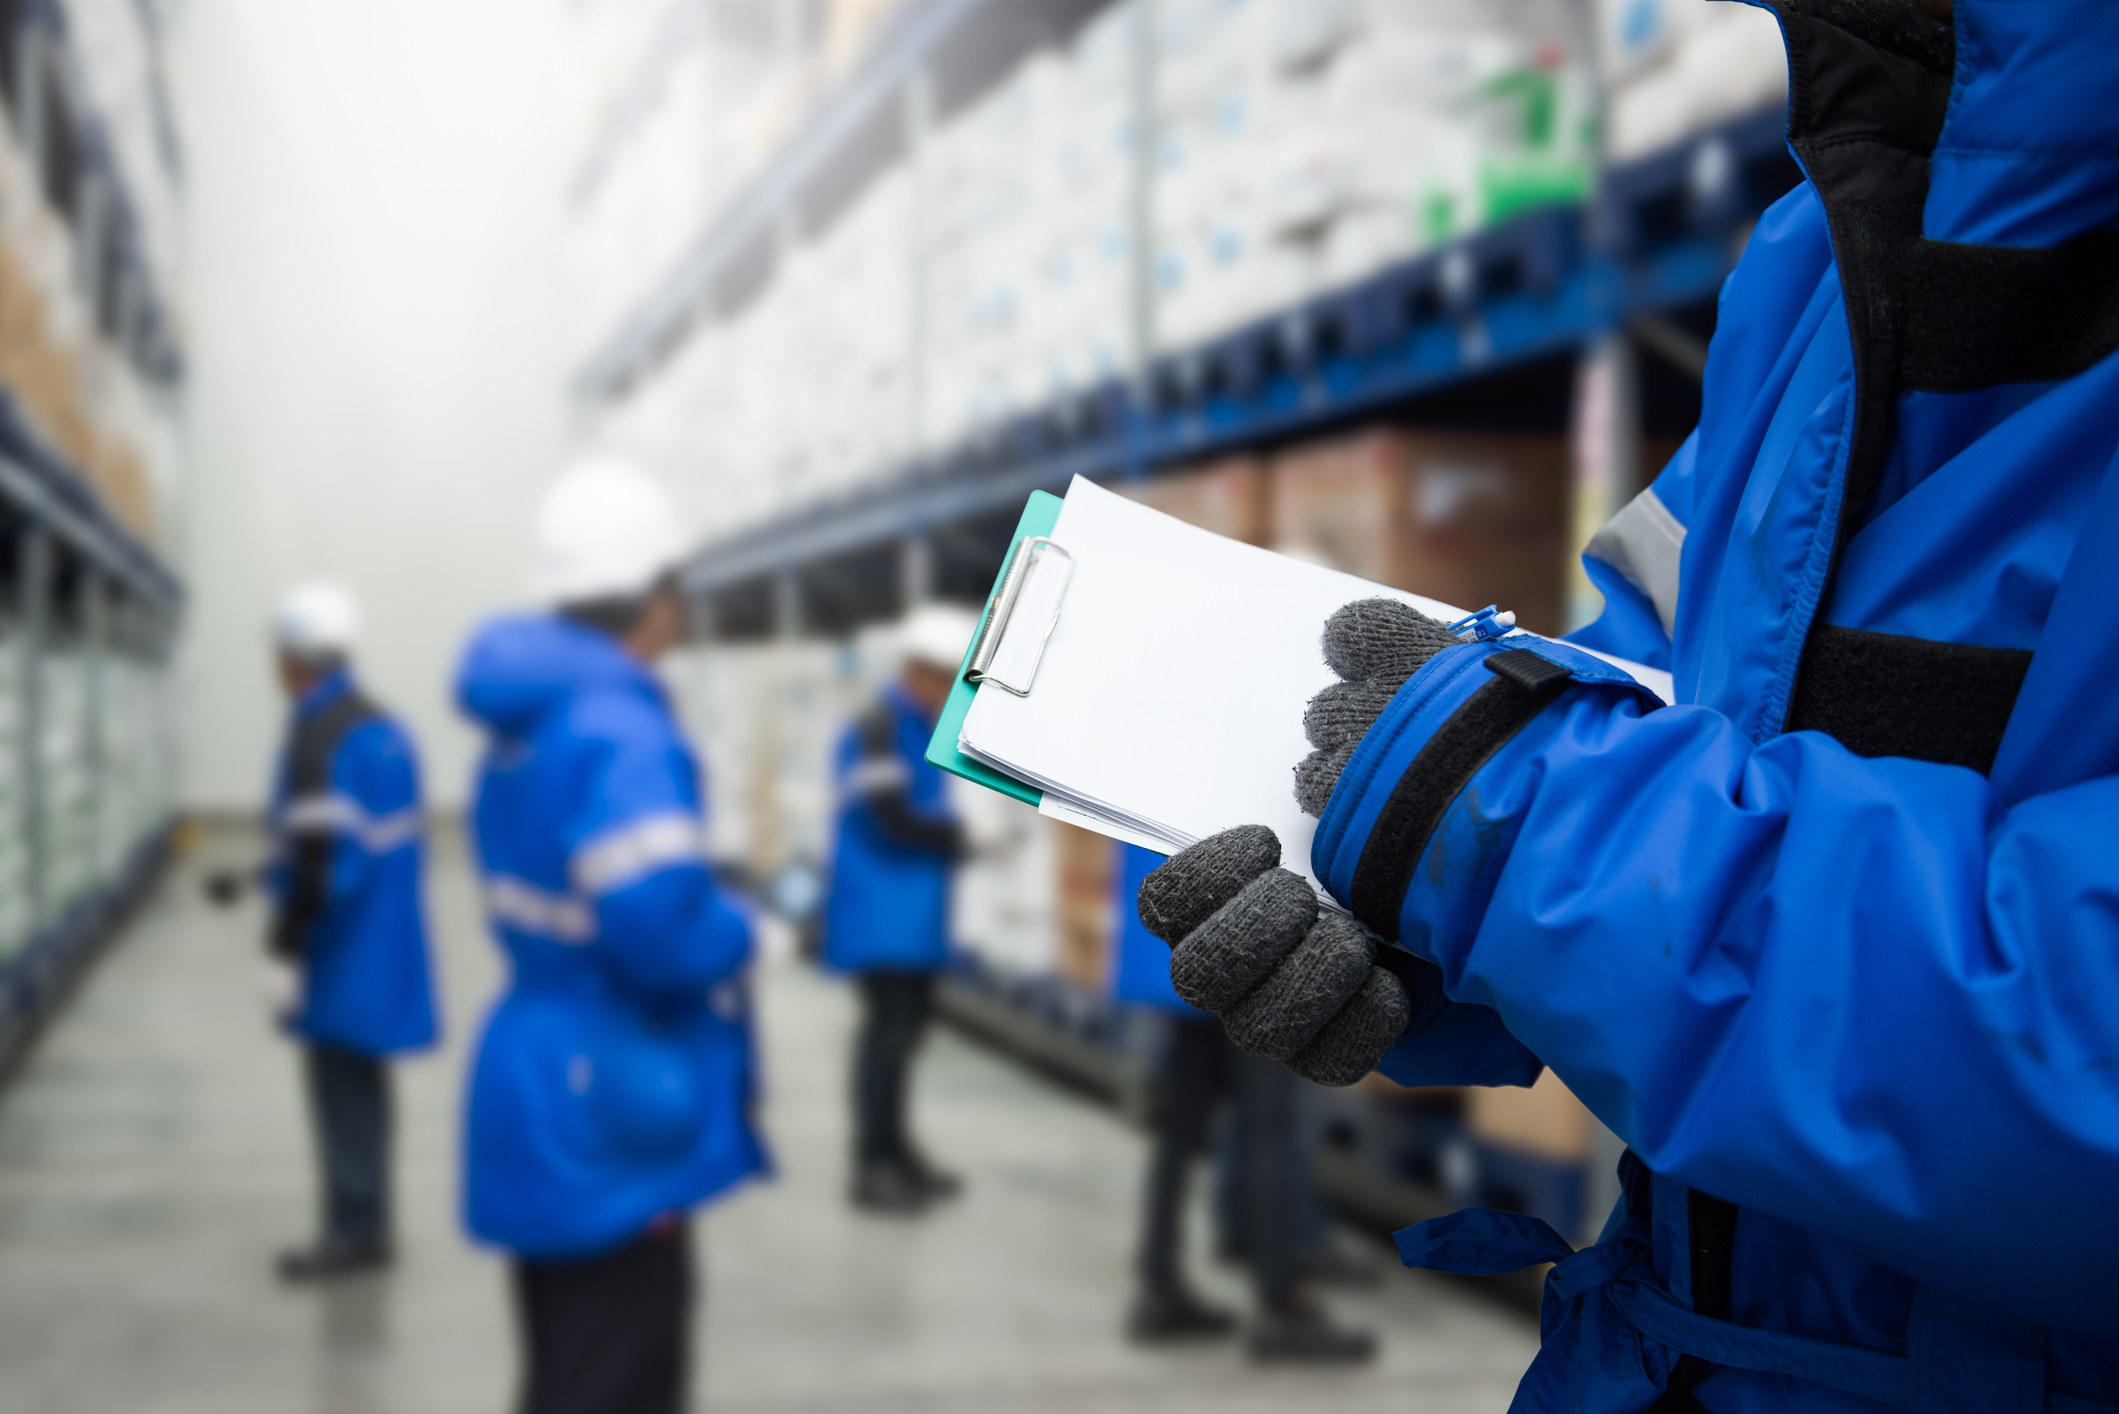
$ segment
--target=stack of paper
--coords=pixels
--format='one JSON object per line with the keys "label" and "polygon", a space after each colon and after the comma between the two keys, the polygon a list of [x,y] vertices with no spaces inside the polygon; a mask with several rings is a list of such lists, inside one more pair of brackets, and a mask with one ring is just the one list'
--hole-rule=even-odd
{"label": "stack of paper", "polygon": [[1378,596],[1393,597],[1447,623],[1464,616],[1464,610],[1214,535],[1076,478],[1049,535],[1072,559],[1046,554],[1034,560],[1002,640],[994,674],[1030,688],[1020,697],[986,681],[966,714],[957,743],[962,754],[1043,790],[1042,814],[1167,853],[1239,824],[1266,824],[1281,836],[1284,865],[1307,876],[1314,819],[1302,813],[1293,795],[1293,770],[1310,750],[1301,725],[1307,700],[1337,679],[1321,658],[1320,639],[1326,617],[1347,602]]}

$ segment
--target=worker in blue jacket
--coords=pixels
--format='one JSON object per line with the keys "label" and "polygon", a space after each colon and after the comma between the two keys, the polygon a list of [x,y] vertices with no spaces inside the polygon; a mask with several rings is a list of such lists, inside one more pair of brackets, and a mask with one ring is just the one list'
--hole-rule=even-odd
{"label": "worker in blue jacket", "polygon": [[685,615],[670,572],[687,547],[667,495],[625,463],[593,461],[572,469],[550,492],[538,516],[534,582],[551,612],[494,619],[477,631],[458,669],[458,703],[488,733],[470,821],[490,926],[509,963],[509,980],[480,1037],[465,1119],[465,1222],[475,1236],[513,1254],[516,1303],[525,1356],[521,1414],[672,1414],[685,1406],[694,1282],[688,1213],[761,1171],[767,1160],[755,1130],[748,924],[715,887],[703,855],[705,803],[698,762],[650,665],[682,639]]}
{"label": "worker in blue jacket", "polygon": [[1282,1066],[1231,1045],[1219,1019],[1184,1002],[1170,980],[1170,948],[1143,926],[1134,903],[1146,877],[1165,857],[1137,845],[1121,845],[1120,923],[1111,976],[1112,993],[1119,1002],[1146,1009],[1165,1021],[1154,1080],[1150,1155],[1143,1198],[1136,1296],[1127,1319],[1127,1336],[1139,1344],[1160,1344],[1225,1336],[1235,1327],[1231,1314],[1202,1300],[1184,1279],[1181,1268],[1183,1216],[1191,1161],[1204,1150],[1215,1116],[1226,1099],[1234,1135],[1236,1223],[1257,1290],[1258,1316],[1248,1338],[1252,1358],[1268,1362],[1346,1363],[1367,1360],[1375,1351],[1370,1334],[1336,1327],[1301,1274],[1297,1246],[1300,1197],[1297,1164],[1306,1160],[1298,1141],[1298,1079]]}
{"label": "worker in blue jacket", "polygon": [[291,981],[282,998],[284,1026],[304,1042],[304,1069],[322,1176],[321,1231],[314,1243],[282,1254],[278,1269],[288,1281],[320,1280],[384,1265],[391,1259],[391,1105],[387,1057],[429,1045],[437,1035],[422,902],[422,819],[416,758],[408,734],[355,686],[349,659],[359,629],[357,605],[343,587],[315,582],[288,593],[274,618],[277,676],[293,709],[267,815],[273,848],[263,876],[273,907],[268,954]]}
{"label": "worker in blue jacket", "polygon": [[[1395,605],[1349,605],[1326,628],[1325,657],[1345,680],[1312,703],[1298,795],[1319,816],[1309,863],[1359,925],[1318,910],[1267,830],[1232,830],[1179,855],[1143,887],[1141,913],[1167,939],[1179,992],[1221,1014],[1239,1043],[1341,1084],[1374,1065],[1407,1084],[1527,1084],[1547,1064],[1626,1144],[1622,1202],[1587,1250],[1521,1214],[1466,1212],[1400,1234],[1410,1264],[1491,1273],[1547,1261],[1542,1350],[1518,1392],[1518,1411],[2089,1411],[2119,1407],[2119,904],[2119,356],[2119,7],[2094,1],[1820,4],[1777,3],[1793,77],[1788,139],[1807,180],[1764,215],[1722,294],[1697,430],[1652,485],[1594,538],[1585,561],[1607,604],[1576,646],[1527,637],[1463,640]],[[1587,648],[1670,671],[1670,707]]]}
{"label": "worker in blue jacket", "polygon": [[834,759],[839,802],[831,883],[826,908],[823,956],[827,966],[858,976],[863,1015],[854,1048],[851,1085],[855,1131],[851,1198],[857,1207],[907,1215],[960,1191],[961,1179],[934,1166],[909,1134],[910,1065],[925,1028],[935,978],[948,962],[950,894],[954,869],[967,852],[964,826],[948,806],[943,775],[924,756],[976,624],[970,612],[940,603],[915,608],[897,632],[904,663],[899,677],[842,737]]}

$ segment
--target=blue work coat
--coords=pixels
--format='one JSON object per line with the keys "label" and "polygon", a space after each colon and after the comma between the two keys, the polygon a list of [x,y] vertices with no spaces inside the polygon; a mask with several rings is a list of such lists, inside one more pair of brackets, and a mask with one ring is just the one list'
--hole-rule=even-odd
{"label": "blue work coat", "polygon": [[661,1214],[680,1212],[721,1193],[766,1165],[752,1121],[755,1088],[748,987],[749,925],[714,888],[703,852],[704,799],[698,766],[658,681],[604,633],[559,617],[500,618],[478,630],[458,671],[458,702],[488,733],[471,820],[489,923],[510,964],[509,984],[486,1020],[472,1074],[465,1132],[465,1223],[476,1237],[531,1259],[562,1259],[604,1252],[632,1239]]}
{"label": "blue work coat", "polygon": [[1135,844],[1117,844],[1123,867],[1119,890],[1121,920],[1112,970],[1112,991],[1117,1000],[1195,1018],[1206,1016],[1178,996],[1170,979],[1170,946],[1147,929],[1138,915],[1138,892],[1147,875],[1165,862],[1167,857]]}
{"label": "blue work coat", "polygon": [[[1593,541],[1587,564],[1608,605],[1580,642],[1674,672],[1676,705],[1660,708],[1621,674],[1567,646],[1522,639],[1446,649],[1403,688],[1347,766],[1314,838],[1313,867],[1337,898],[1436,967],[1441,989],[1382,1066],[1404,1084],[1527,1083],[1544,1062],[1628,1145],[1624,1198],[1597,1245],[1576,1256],[1546,1225],[1514,1214],[1458,1214],[1400,1235],[1411,1263],[1490,1273],[1548,1260],[1543,1350],[1518,1392],[1517,1410],[1642,1411],[1675,1377],[1710,1411],[2026,1410],[2119,1408],[2119,737],[2119,358],[2099,352],[2080,370],[1953,391],[1907,384],[1865,412],[1855,350],[1884,361],[1889,316],[1909,366],[1947,385],[1953,364],[1919,348],[1922,318],[1976,314],[1986,273],[1862,305],[1865,342],[1855,343],[1849,293],[1919,267],[1846,263],[1841,243],[1889,237],[1844,178],[1927,181],[1914,213],[1928,241],[2046,251],[2119,220],[2119,5],[1956,0],[1954,71],[1890,59],[1886,84],[1814,49],[1821,22],[1784,17],[1796,81],[1790,141],[1809,179],[1765,214],[1721,296],[1698,429],[1648,490]],[[1805,655],[1852,643],[1850,736],[1915,732],[1931,710],[1946,729],[1990,694],[1971,659],[2021,676],[1986,751],[1958,764],[1851,749],[1833,734],[1788,729],[1831,678]],[[1689,1195],[1736,1205],[1721,1320],[1700,1314]],[[1892,92],[1923,95],[1924,165],[1876,134]],[[2093,305],[2109,265],[2074,275],[2061,300]],[[1850,494],[1857,441],[1881,425],[1880,455]],[[2021,310],[2024,328],[2065,327],[2051,307]],[[1995,354],[1989,339],[1951,352],[1961,369]],[[1968,683],[1962,700],[1938,700],[1920,684]],[[1864,700],[1897,700],[1901,710],[1861,718]]]}
{"label": "blue work coat", "polygon": [[[417,764],[411,741],[401,726],[361,699],[348,672],[340,669],[310,689],[295,705],[275,772],[268,822],[273,843],[264,882],[275,907],[278,948],[301,967],[301,1003],[285,1023],[291,1032],[313,1042],[380,1057],[432,1044],[437,1032],[423,896],[423,830]],[[296,782],[295,744],[306,739],[319,756],[305,767],[315,778]]]}
{"label": "blue work coat", "polygon": [[824,961],[842,971],[939,971],[948,961],[952,872],[961,850],[960,826],[946,804],[944,774],[924,758],[935,724],[894,684],[871,710],[843,734],[834,756],[839,802],[831,882],[825,917]]}

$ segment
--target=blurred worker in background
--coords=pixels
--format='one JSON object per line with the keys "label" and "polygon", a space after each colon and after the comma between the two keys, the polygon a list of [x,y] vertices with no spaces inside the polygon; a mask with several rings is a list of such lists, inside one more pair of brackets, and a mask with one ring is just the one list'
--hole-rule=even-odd
{"label": "blurred worker in background", "polygon": [[975,616],[960,608],[931,603],[915,609],[900,626],[898,643],[904,662],[898,678],[844,735],[835,756],[840,802],[824,941],[825,963],[858,977],[863,1012],[851,1067],[856,1146],[851,1193],[855,1205],[880,1212],[911,1213],[960,1191],[961,1180],[934,1167],[909,1136],[907,1112],[911,1060],[925,1028],[935,976],[947,963],[951,878],[966,849],[965,828],[947,806],[943,774],[924,755],[976,624]]}
{"label": "blurred worker in background", "polygon": [[694,1282],[688,1211],[764,1168],[765,1154],[754,1129],[748,923],[716,891],[703,852],[705,801],[699,765],[650,666],[682,640],[686,615],[672,572],[688,544],[673,506],[655,483],[623,463],[593,462],[571,469],[548,494],[537,519],[533,585],[550,612],[499,618],[478,630],[459,667],[458,702],[488,733],[471,821],[490,923],[511,964],[511,977],[479,1043],[466,1116],[466,1222],[476,1237],[515,1253],[514,1287],[525,1362],[520,1414],[672,1414],[685,1406]]}
{"label": "blurred worker in background", "polygon": [[1216,1113],[1228,1099],[1234,1138],[1235,1239],[1254,1275],[1259,1311],[1248,1341],[1251,1356],[1262,1361],[1358,1362],[1374,1355],[1373,1337],[1335,1326],[1300,1273],[1297,1241],[1300,1165],[1311,1160],[1298,1146],[1298,1078],[1276,1063],[1246,1054],[1230,1043],[1218,1018],[1185,1004],[1170,982],[1170,948],[1141,924],[1135,904],[1141,882],[1164,858],[1140,846],[1124,845],[1122,922],[1112,981],[1118,1000],[1155,1009],[1168,1020],[1167,1036],[1154,1082],[1152,1145],[1143,1202],[1136,1296],[1126,1324],[1129,1337],[1144,1344],[1219,1337],[1234,1329],[1231,1314],[1201,1301],[1180,1271],[1183,1219],[1192,1159],[1204,1150]]}
{"label": "blurred worker in background", "polygon": [[287,1030],[305,1041],[304,1066],[322,1177],[321,1232],[312,1245],[282,1254],[278,1270],[290,1281],[321,1279],[385,1265],[391,1258],[391,1098],[386,1056],[431,1044],[436,1032],[428,947],[421,897],[423,862],[421,806],[416,759],[408,734],[355,686],[349,658],[358,633],[358,608],[348,591],[334,584],[312,582],[287,594],[272,621],[278,680],[292,708],[269,809],[272,849],[263,877],[274,906],[268,946],[272,965],[285,984],[278,999]]}

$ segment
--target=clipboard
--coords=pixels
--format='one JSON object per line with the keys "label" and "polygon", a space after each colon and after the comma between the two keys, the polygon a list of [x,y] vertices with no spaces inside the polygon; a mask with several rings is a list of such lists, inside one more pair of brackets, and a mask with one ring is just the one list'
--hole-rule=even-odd
{"label": "clipboard", "polygon": [[[1318,627],[1347,602],[1378,596],[1400,600],[1469,640],[1519,632],[1498,608],[1475,612],[1213,535],[1077,476],[1065,496],[1031,493],[924,756],[934,766],[1082,827],[1152,847],[1184,845],[1235,823],[1262,823],[1279,833],[1286,858],[1307,860],[1317,821],[1300,811],[1287,779],[1311,748],[1301,727],[1306,702],[1337,680],[1316,649]],[[1668,701],[1668,675],[1618,660],[1609,660]]]}
{"label": "clipboard", "polygon": [[1026,542],[1046,538],[1055,527],[1064,502],[1062,498],[1045,491],[1032,491],[1012,537],[1007,555],[979,619],[980,629],[968,646],[924,757],[928,762],[949,773],[1034,806],[1042,801],[1043,791],[959,752],[958,740],[980,685],[974,677],[974,661],[1006,625],[994,622],[1013,568],[1018,567]]}

